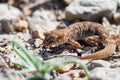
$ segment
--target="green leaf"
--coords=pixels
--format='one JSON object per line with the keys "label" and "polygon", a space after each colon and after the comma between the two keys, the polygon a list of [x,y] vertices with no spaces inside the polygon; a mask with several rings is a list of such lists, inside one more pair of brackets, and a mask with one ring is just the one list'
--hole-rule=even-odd
{"label": "green leaf", "polygon": [[12,71],[11,74],[15,75],[28,73],[31,72],[35,72],[35,70],[25,69],[17,71]]}
{"label": "green leaf", "polygon": [[[34,66],[37,70],[38,71],[39,71],[39,67],[38,67],[34,58],[27,50],[21,43],[14,39],[12,40],[13,46],[13,48],[18,55],[19,56],[28,64],[32,66],[33,64]],[[15,44],[17,46],[22,50],[24,54],[23,55],[25,56],[22,56],[21,52],[16,48],[15,49]]]}

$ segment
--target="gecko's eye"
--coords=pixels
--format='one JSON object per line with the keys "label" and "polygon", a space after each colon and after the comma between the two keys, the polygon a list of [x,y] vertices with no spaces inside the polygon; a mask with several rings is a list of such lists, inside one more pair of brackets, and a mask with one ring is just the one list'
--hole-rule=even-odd
{"label": "gecko's eye", "polygon": [[45,35],[45,38],[44,43],[47,44],[55,43],[57,40],[59,36],[55,34],[47,34],[49,35]]}
{"label": "gecko's eye", "polygon": [[49,36],[49,40],[52,42],[56,41],[57,40],[59,36],[55,34],[53,34]]}

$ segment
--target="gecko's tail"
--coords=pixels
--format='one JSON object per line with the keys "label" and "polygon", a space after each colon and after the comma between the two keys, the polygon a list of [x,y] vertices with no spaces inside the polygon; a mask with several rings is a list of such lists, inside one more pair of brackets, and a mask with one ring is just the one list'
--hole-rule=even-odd
{"label": "gecko's tail", "polygon": [[114,53],[116,48],[116,44],[114,40],[108,40],[110,39],[106,40],[106,45],[104,49],[99,51],[85,56],[79,57],[81,59],[97,59],[106,58]]}

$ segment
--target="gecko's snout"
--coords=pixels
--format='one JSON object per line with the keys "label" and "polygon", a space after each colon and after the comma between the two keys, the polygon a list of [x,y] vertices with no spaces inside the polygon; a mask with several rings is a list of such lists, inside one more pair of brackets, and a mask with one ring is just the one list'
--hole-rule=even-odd
{"label": "gecko's snout", "polygon": [[42,45],[42,46],[43,49],[47,49],[51,47],[44,45]]}

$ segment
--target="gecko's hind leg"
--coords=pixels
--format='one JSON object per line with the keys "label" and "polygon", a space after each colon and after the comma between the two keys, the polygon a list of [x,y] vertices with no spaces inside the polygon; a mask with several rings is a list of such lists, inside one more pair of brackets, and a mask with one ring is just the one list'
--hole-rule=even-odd
{"label": "gecko's hind leg", "polygon": [[90,37],[86,37],[85,40],[86,43],[91,46],[98,46],[101,41],[100,42],[100,37],[98,36],[88,36]]}

